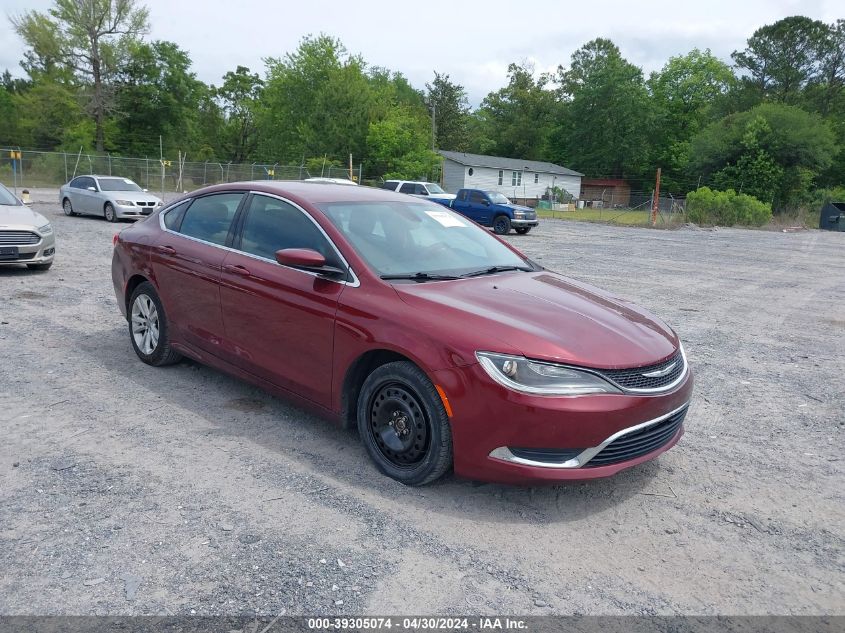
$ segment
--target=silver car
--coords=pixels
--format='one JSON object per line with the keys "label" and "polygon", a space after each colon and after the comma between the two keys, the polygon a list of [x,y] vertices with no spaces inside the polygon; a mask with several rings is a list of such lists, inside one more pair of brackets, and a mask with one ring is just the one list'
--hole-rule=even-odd
{"label": "silver car", "polygon": [[0,183],[0,266],[26,264],[30,269],[47,270],[52,265],[55,253],[55,238],[52,226],[46,217],[32,210],[26,206]]}
{"label": "silver car", "polygon": [[149,215],[163,203],[161,199],[147,192],[130,179],[116,176],[82,175],[75,178],[60,188],[59,199],[66,215],[71,216],[79,214],[85,214],[103,216],[111,223],[122,219],[136,219]]}

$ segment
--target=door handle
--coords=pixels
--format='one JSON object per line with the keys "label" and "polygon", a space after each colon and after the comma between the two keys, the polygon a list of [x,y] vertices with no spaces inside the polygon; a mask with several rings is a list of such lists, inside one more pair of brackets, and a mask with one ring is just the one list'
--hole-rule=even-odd
{"label": "door handle", "polygon": [[158,251],[161,253],[169,255],[175,255],[176,253],[176,249],[168,245],[158,246]]}
{"label": "door handle", "polygon": [[251,272],[243,266],[239,265],[230,265],[232,264],[223,266],[223,270],[230,273],[245,277],[251,276]]}

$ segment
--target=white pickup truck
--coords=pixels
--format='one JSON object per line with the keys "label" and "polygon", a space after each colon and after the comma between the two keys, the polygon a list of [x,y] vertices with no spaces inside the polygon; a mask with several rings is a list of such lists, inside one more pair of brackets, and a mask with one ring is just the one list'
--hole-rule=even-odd
{"label": "white pickup truck", "polygon": [[436,183],[421,181],[386,180],[381,186],[381,188],[408,194],[420,197],[426,197],[441,200],[454,200],[456,196],[446,192]]}

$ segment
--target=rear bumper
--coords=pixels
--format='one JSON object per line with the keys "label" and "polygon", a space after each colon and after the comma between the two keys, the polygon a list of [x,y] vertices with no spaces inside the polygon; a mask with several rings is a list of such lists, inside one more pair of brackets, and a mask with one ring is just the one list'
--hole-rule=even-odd
{"label": "rear bumper", "polygon": [[[479,480],[521,484],[602,478],[652,459],[675,445],[685,430],[681,424],[662,440],[661,444],[648,452],[623,461],[590,465],[589,461],[622,432],[655,423],[684,408],[690,401],[693,382],[688,369],[684,379],[672,391],[656,395],[608,394],[567,397],[536,396],[512,391],[492,382],[478,364],[435,372],[435,380],[446,393],[453,411],[452,423],[455,474]],[[564,451],[569,449],[573,456],[590,457],[564,467],[564,461],[542,463],[528,459],[509,459],[503,447]]]}

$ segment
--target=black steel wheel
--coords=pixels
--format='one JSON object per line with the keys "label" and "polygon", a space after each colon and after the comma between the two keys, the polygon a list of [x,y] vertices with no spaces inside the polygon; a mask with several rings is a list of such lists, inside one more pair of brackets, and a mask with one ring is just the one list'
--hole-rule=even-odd
{"label": "black steel wheel", "polygon": [[495,233],[501,235],[505,235],[509,233],[511,228],[511,223],[509,218],[505,215],[500,215],[494,218],[493,229]]}
{"label": "black steel wheel", "polygon": [[359,433],[370,457],[381,472],[407,485],[423,485],[439,478],[452,466],[451,433],[448,418],[437,390],[425,374],[413,363],[401,361],[383,365],[371,373],[365,381],[359,396],[357,415]]}

